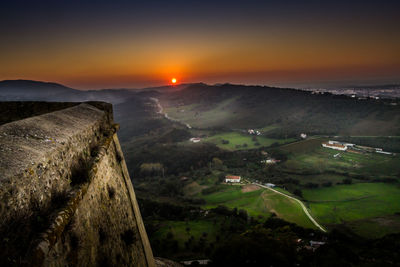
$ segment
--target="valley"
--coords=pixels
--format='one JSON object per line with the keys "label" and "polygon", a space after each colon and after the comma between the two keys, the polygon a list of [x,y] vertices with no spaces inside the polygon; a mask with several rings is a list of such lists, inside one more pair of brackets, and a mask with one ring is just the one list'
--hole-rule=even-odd
{"label": "valley", "polygon": [[[163,126],[124,142],[125,152],[135,166],[129,165],[140,201],[144,199],[156,206],[166,202],[173,206],[172,210],[189,209],[192,215],[161,215],[154,210],[148,214],[144,212],[145,223],[150,226],[150,239],[158,253],[175,253],[177,259],[196,259],[205,257],[215,250],[222,238],[227,239],[260,223],[267,224],[279,219],[307,229],[315,234],[325,229],[330,232],[337,230],[349,232],[363,238],[381,238],[388,234],[400,232],[400,211],[398,195],[400,188],[399,126],[397,109],[375,101],[354,103],[351,109],[342,104],[353,101],[335,96],[311,96],[322,99],[318,107],[314,106],[308,110],[286,115],[285,107],[276,108],[273,119],[269,116],[271,108],[256,104],[249,108],[242,100],[248,96],[242,91],[237,92],[221,88],[221,92],[214,92],[210,95],[198,96],[196,89],[188,88],[183,90],[158,95],[159,102],[148,110],[149,117]],[[321,146],[329,140],[353,142],[360,146],[379,147],[394,154],[388,155],[365,151],[359,152],[339,151]],[[144,172],[139,162],[161,163],[163,169]],[[224,184],[225,175],[239,175],[244,179],[239,185]],[[267,183],[275,184],[275,189],[289,195],[292,199],[263,187]],[[360,109],[372,114],[381,114],[378,122],[369,119],[372,115],[360,114]],[[353,123],[339,124],[341,115],[354,118]],[[374,125],[386,124],[384,136],[379,134]],[[293,92],[292,97],[310,101],[303,93]],[[270,103],[282,91],[269,89],[271,95]],[[370,122],[368,132],[358,126]],[[325,98],[332,100],[337,104],[327,106]],[[384,118],[390,114],[396,114],[390,121]],[[246,189],[253,183],[260,185],[256,188]],[[232,95],[225,100],[226,91],[230,91]],[[310,102],[319,103],[318,98]],[[336,120],[327,123],[334,116]],[[328,116],[323,113],[334,112]],[[309,219],[307,212],[315,222]]]}
{"label": "valley", "polygon": [[[262,251],[267,248],[278,256],[287,247],[298,253],[286,251],[283,260],[289,253],[300,262],[308,257],[310,241],[331,243],[363,240],[372,244],[381,240],[394,238],[400,231],[400,113],[399,106],[390,105],[394,100],[356,100],[349,97],[325,94],[321,95],[290,89],[233,85],[210,86],[203,84],[191,84],[178,89],[162,88],[139,91],[120,90],[112,96],[103,92],[77,93],[72,90],[71,98],[98,98],[113,102],[116,121],[120,124],[119,136],[154,255],[178,260],[211,259],[216,262],[227,257],[222,252],[229,248],[236,252],[242,250],[242,246],[257,247]],[[321,146],[330,142],[340,145],[350,143],[355,145],[343,151]],[[351,243],[346,249],[356,254],[372,249]],[[230,175],[242,177],[240,183],[226,183],[225,178]],[[335,251],[335,246],[326,246],[330,251]],[[325,255],[312,254],[323,259]],[[257,245],[252,242],[261,237]]]}
{"label": "valley", "polygon": [[162,267],[201,266],[218,267],[363,267],[400,266],[400,0],[370,1],[252,1],[183,1],[179,0],[161,1],[21,1],[2,1],[0,84],[0,147],[2,172],[0,176],[0,239],[1,243],[0,266],[129,266]]}

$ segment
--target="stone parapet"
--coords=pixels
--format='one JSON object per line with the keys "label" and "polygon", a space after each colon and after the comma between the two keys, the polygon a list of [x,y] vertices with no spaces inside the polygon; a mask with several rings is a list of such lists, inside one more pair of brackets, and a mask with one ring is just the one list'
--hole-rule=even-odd
{"label": "stone parapet", "polygon": [[112,106],[102,102],[90,102],[77,105],[61,110],[0,125],[0,234],[4,241],[0,247],[0,263],[11,265],[59,266],[64,265],[89,266],[103,264],[123,266],[154,266],[154,260],[144,227],[116,132],[117,126],[113,123]]}

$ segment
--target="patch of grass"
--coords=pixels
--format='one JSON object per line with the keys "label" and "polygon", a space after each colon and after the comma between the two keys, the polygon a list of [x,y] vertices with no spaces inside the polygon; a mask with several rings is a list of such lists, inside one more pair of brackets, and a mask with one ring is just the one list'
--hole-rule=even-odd
{"label": "patch of grass", "polygon": [[303,190],[303,196],[309,203],[311,211],[322,224],[339,224],[362,219],[388,215],[400,211],[400,188],[398,184],[370,183],[360,183],[349,185],[340,185],[326,188]]}
{"label": "patch of grass", "polygon": [[223,228],[227,228],[227,229],[236,223],[236,219],[222,217],[223,216],[185,221],[166,221],[164,220],[159,222],[157,231],[150,236],[153,249],[157,255],[173,255],[173,258],[177,260],[182,259],[195,259],[207,257],[211,253],[212,249],[216,247],[217,243],[223,239],[227,232],[226,230],[220,230]]}
{"label": "patch of grass", "polygon": [[[318,177],[336,184],[341,179],[336,176],[351,177],[360,180],[368,180],[391,179],[398,180],[398,176],[400,172],[400,158],[398,155],[394,156],[375,153],[355,154],[357,153],[338,151],[320,146],[324,139],[312,139],[280,147],[280,149],[290,153],[287,161],[280,166],[284,171],[288,171],[292,173],[307,174],[324,174],[324,176],[330,175],[332,179],[329,177]],[[339,157],[333,157],[339,153]],[[331,176],[336,173],[335,177]]]}
{"label": "patch of grass", "polygon": [[262,131],[260,132],[265,133],[278,128],[280,127],[276,125],[269,125],[267,126],[266,126],[262,128],[258,128],[257,130]]}
{"label": "patch of grass", "polygon": [[206,233],[206,239],[210,241],[214,241],[215,237],[218,232],[218,227],[213,220],[197,220],[193,221],[162,221],[162,227],[158,230],[154,236],[157,239],[161,239],[168,238],[167,236],[169,232],[172,233],[173,238],[177,240],[180,247],[184,248],[184,243],[192,236],[197,240],[204,235],[202,233]]}
{"label": "patch of grass", "polygon": [[[381,237],[385,232],[392,233],[400,230],[396,223],[390,223],[394,220],[378,220],[378,219],[400,211],[400,188],[398,183],[400,170],[400,157],[373,153],[359,154],[355,153],[338,151],[322,147],[321,143],[327,139],[317,138],[282,146],[278,148],[288,153],[288,160],[278,166],[282,171],[290,174],[292,178],[299,180],[303,196],[308,202],[312,213],[321,224],[326,225],[344,224],[356,233],[366,237]],[[309,183],[316,184],[320,188],[309,189],[305,186]],[[342,184],[345,179],[351,179],[353,184],[347,185]],[[390,181],[393,183],[377,183],[377,181]],[[382,222],[389,222],[387,226],[383,226]],[[333,156],[340,152],[340,157]],[[332,186],[323,186],[330,183]]]}
{"label": "patch of grass", "polygon": [[312,151],[316,149],[317,148],[321,147],[321,143],[327,141],[327,139],[325,138],[312,138],[304,140],[298,142],[285,145],[279,148],[287,152],[296,153],[304,153]]}
{"label": "patch of grass", "polygon": [[390,215],[381,217],[371,218],[360,220],[349,222],[344,224],[357,234],[364,237],[369,238],[380,238],[388,234],[396,233],[400,232],[400,215]]}
{"label": "patch of grass", "polygon": [[[324,187],[324,184],[329,183],[331,183],[331,185],[341,184],[342,183],[344,179],[349,178],[343,175],[342,175],[327,173],[321,173],[323,174],[303,175],[299,174],[301,175],[292,174],[291,177],[292,178],[299,180],[301,186],[305,186],[306,184],[311,183],[319,185],[320,187]],[[359,181],[353,178],[352,180],[354,184],[355,183]]]}
{"label": "patch of grass", "polygon": [[[212,143],[216,144],[220,148],[232,151],[237,150],[252,149],[262,147],[266,147],[270,146],[275,143],[278,144],[282,144],[292,142],[296,140],[292,138],[284,139],[276,139],[268,138],[264,136],[256,136],[243,133],[233,132],[227,132],[225,133],[221,133],[204,139],[203,141]],[[223,140],[230,141],[227,143],[223,143]]]}
{"label": "patch of grass", "polygon": [[186,185],[185,186],[183,189],[185,195],[192,196],[198,194],[205,188],[207,188],[206,186],[202,186],[197,183],[197,182],[194,181]]}
{"label": "patch of grass", "polygon": [[218,126],[222,125],[231,119],[234,115],[233,116],[234,109],[233,105],[237,98],[238,97],[228,97],[223,100],[215,104],[207,110],[203,109],[200,104],[193,104],[181,106],[173,107],[166,108],[165,111],[169,116],[182,122],[187,123],[194,127],[199,128],[206,128]]}
{"label": "patch of grass", "polygon": [[290,222],[296,223],[302,226],[310,228],[315,228],[304,213],[301,208],[296,202],[276,193],[273,192],[267,189],[262,189],[249,192],[241,192],[241,186],[225,186],[225,190],[208,195],[202,197],[206,200],[205,208],[209,209],[214,208],[219,205],[224,205],[230,208],[245,209],[250,216],[268,218],[273,212],[279,217]]}
{"label": "patch of grass", "polygon": [[278,187],[274,187],[273,189],[275,189],[277,191],[281,192],[290,196],[292,196],[294,195],[290,192],[282,188]]}
{"label": "patch of grass", "polygon": [[316,228],[305,214],[301,207],[297,202],[293,200],[276,193],[270,190],[264,190],[261,196],[264,200],[264,204],[271,212],[275,213],[278,217],[283,219],[289,222],[295,223],[303,227],[308,228]]}

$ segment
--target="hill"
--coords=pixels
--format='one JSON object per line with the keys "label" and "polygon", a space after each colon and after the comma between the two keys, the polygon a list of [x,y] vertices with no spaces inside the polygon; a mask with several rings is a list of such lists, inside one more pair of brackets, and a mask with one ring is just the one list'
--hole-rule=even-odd
{"label": "hill", "polygon": [[268,131],[267,135],[274,138],[297,136],[301,133],[331,135],[400,135],[400,107],[395,100],[380,100],[370,99],[360,100],[342,95],[320,94],[293,89],[268,87],[225,84],[212,86],[203,84],[196,84],[179,91],[163,95],[160,100],[169,116],[189,124],[195,128],[228,130],[237,129],[262,129],[268,126],[275,125],[274,129]]}
{"label": "hill", "polygon": [[38,101],[65,102],[102,101],[108,102],[113,104],[128,103],[132,97],[139,96],[143,98],[156,96],[160,93],[176,92],[190,86],[190,84],[182,84],[174,86],[168,86],[152,87],[141,89],[110,89],[88,90],[84,91],[71,88],[58,83],[26,80],[5,80],[0,82],[0,98],[4,101]]}
{"label": "hill", "polygon": [[73,92],[78,90],[70,88],[60,84],[51,82],[47,82],[28,80],[4,80],[0,82],[0,91],[5,94],[6,92],[10,94],[17,95],[25,93],[34,94],[40,94],[47,93],[54,94],[62,92]]}
{"label": "hill", "polygon": [[[93,90],[83,91],[71,88],[57,83],[27,80],[5,80],[0,82],[0,96],[3,101],[58,101],[65,102],[69,101],[71,102],[94,101],[104,101],[116,104],[123,102],[137,93],[139,91],[135,91],[127,89],[115,89]],[[149,94],[149,90],[146,94]]]}
{"label": "hill", "polygon": [[67,87],[63,85],[57,83],[36,81],[26,80],[5,80],[0,82],[0,97],[4,100],[10,101],[11,100],[29,100],[62,101],[78,101],[82,96],[82,92],[78,90]]}

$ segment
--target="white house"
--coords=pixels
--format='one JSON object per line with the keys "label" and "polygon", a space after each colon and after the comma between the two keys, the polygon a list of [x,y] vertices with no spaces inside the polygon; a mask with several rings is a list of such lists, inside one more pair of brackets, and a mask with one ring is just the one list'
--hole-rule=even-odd
{"label": "white house", "polygon": [[231,182],[229,183],[239,183],[241,179],[241,177],[239,176],[226,176],[225,178],[225,182],[227,183]]}
{"label": "white house", "polygon": [[307,138],[307,134],[303,133],[301,133],[300,136],[302,139],[306,139]]}
{"label": "white house", "polygon": [[267,183],[264,185],[270,188],[272,188],[276,186],[276,185],[271,183]]}
{"label": "white house", "polygon": [[342,151],[346,151],[347,150],[347,146],[344,145],[339,143],[339,142],[334,141],[330,141],[327,143],[322,143],[322,146],[326,148],[329,148]]}
{"label": "white house", "polygon": [[270,158],[265,160],[259,161],[262,163],[271,164],[275,164],[281,161],[279,160],[277,160],[275,159]]}

